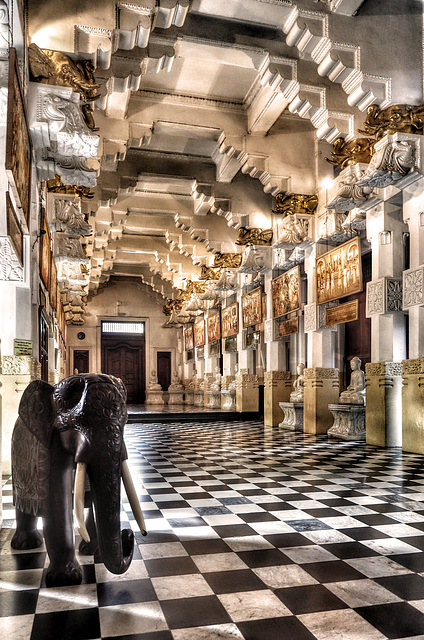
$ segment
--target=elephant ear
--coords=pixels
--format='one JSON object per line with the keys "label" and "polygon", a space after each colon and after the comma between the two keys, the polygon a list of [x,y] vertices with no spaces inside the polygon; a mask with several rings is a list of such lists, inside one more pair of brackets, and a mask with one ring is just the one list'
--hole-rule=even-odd
{"label": "elephant ear", "polygon": [[52,403],[53,386],[41,380],[35,380],[27,386],[22,396],[19,407],[19,416],[29,431],[45,446],[49,446],[54,424],[54,413]]}

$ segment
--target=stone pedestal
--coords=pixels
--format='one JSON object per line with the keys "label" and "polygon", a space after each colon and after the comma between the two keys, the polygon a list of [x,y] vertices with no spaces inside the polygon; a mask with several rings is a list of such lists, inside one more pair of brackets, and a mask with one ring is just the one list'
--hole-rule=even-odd
{"label": "stone pedestal", "polygon": [[16,419],[18,415],[18,408],[23,392],[29,383],[36,379],[40,379],[41,375],[41,368],[39,362],[30,356],[1,356],[0,390],[1,421],[2,429],[1,439],[2,447],[2,474],[11,474],[11,441],[12,433]]}
{"label": "stone pedestal", "polygon": [[259,385],[258,376],[251,374],[238,374],[236,377],[237,384],[236,395],[236,410],[242,412],[250,411],[255,412],[259,411]]}
{"label": "stone pedestal", "polygon": [[194,403],[194,388],[186,388],[184,398],[184,403],[185,405],[192,406]]}
{"label": "stone pedestal", "polygon": [[367,363],[365,367],[366,375],[366,443],[384,447],[402,446],[402,363],[388,362]]}
{"label": "stone pedestal", "polygon": [[403,386],[402,390],[402,449],[409,452],[424,454],[424,358],[403,360],[402,365]]}
{"label": "stone pedestal", "polygon": [[235,376],[231,375],[225,375],[221,377],[221,409],[231,411],[235,411],[235,405],[236,387]]}
{"label": "stone pedestal", "polygon": [[303,403],[281,402],[279,404],[280,409],[283,411],[283,421],[279,423],[278,427],[291,430],[303,431],[303,421],[304,407]]}
{"label": "stone pedestal", "polygon": [[210,390],[205,393],[207,393],[208,401],[206,407],[206,408],[211,409],[221,409],[221,391],[214,390]]}
{"label": "stone pedestal", "polygon": [[289,400],[289,396],[292,389],[291,375],[289,371],[267,371],[264,375],[264,426],[277,426],[281,417],[280,404]]}
{"label": "stone pedestal", "polygon": [[336,437],[345,440],[365,440],[366,435],[365,422],[365,406],[361,405],[337,404],[329,404],[328,409],[332,413],[334,420],[333,426],[328,430],[327,435],[332,437]]}
{"label": "stone pedestal", "polygon": [[316,367],[304,369],[304,432],[312,434],[325,434],[333,423],[333,418],[328,408],[328,405],[337,402],[339,397],[339,372],[337,368],[327,368]]}
{"label": "stone pedestal", "polygon": [[146,389],[146,394],[145,405],[152,405],[163,406],[165,403],[163,397],[163,392],[160,384],[156,383],[150,383]]}
{"label": "stone pedestal", "polygon": [[212,373],[205,373],[203,381],[203,390],[204,396],[203,401],[203,405],[205,408],[208,406],[209,400],[209,396],[208,392],[210,389],[210,387],[213,382],[214,378]]}
{"label": "stone pedestal", "polygon": [[184,404],[184,387],[180,384],[176,383],[169,386],[168,391],[168,397],[169,395],[168,404],[171,406],[176,405],[176,406]]}
{"label": "stone pedestal", "polygon": [[204,382],[203,378],[199,378],[201,379],[196,379],[195,383],[194,396],[194,403],[193,401],[194,406],[199,407],[204,407]]}

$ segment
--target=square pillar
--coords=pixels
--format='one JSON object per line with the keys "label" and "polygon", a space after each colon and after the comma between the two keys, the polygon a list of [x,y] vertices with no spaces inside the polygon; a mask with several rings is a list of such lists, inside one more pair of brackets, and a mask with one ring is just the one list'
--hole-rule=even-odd
{"label": "square pillar", "polygon": [[264,375],[265,386],[264,389],[264,426],[277,426],[281,421],[281,410],[279,402],[288,402],[292,387],[291,375],[289,371],[267,371]]}
{"label": "square pillar", "polygon": [[405,451],[422,454],[424,453],[424,357],[420,358],[405,360],[402,363],[402,374],[403,378],[402,395],[402,446]]}
{"label": "square pillar", "polygon": [[402,363],[390,362],[378,362],[365,364],[366,378],[366,443],[384,447],[401,446],[402,442]]}
{"label": "square pillar", "polygon": [[333,423],[333,417],[328,408],[328,404],[334,404],[338,402],[339,394],[339,370],[336,368],[326,368],[316,367],[304,369],[304,433],[317,434],[325,434]]}
{"label": "square pillar", "polygon": [[237,385],[236,394],[236,410],[240,412],[255,412],[259,411],[259,383],[257,375],[241,373],[236,376]]}

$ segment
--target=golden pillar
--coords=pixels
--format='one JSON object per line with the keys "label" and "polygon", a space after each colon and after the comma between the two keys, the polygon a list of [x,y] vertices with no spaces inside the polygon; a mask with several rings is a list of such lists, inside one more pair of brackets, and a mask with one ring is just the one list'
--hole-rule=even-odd
{"label": "golden pillar", "polygon": [[391,362],[367,363],[365,367],[366,375],[366,443],[384,447],[398,446],[402,445],[402,367],[401,363]]}
{"label": "golden pillar", "polygon": [[405,360],[402,363],[403,388],[402,389],[402,446],[405,451],[416,453],[424,454],[424,358]]}
{"label": "golden pillar", "polygon": [[289,371],[268,371],[264,373],[264,426],[278,426],[282,418],[282,412],[278,402],[285,402],[289,401],[289,397],[292,390],[292,386],[291,375]]}
{"label": "golden pillar", "polygon": [[333,417],[328,408],[328,404],[334,404],[338,402],[339,394],[339,370],[336,368],[326,368],[316,367],[304,369],[304,432],[312,434],[325,434],[333,423]]}
{"label": "golden pillar", "polygon": [[236,410],[240,412],[257,412],[259,409],[259,383],[258,376],[253,374],[247,374],[243,373],[236,376],[237,385],[236,394]]}

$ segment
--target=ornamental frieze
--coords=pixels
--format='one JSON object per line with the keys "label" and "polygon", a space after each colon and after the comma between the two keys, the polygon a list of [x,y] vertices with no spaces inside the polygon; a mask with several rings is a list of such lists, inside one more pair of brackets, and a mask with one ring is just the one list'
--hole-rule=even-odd
{"label": "ornamental frieze", "polygon": [[280,214],[284,216],[295,215],[302,215],[306,214],[310,215],[314,213],[318,204],[318,197],[314,195],[292,194],[288,195],[284,194],[278,194],[276,197],[275,207],[272,211],[273,213]]}
{"label": "ornamental frieze", "polygon": [[250,229],[245,227],[240,227],[236,244],[241,246],[258,245],[265,245],[269,246],[271,244],[273,233],[272,229],[268,229],[254,228]]}
{"label": "ornamental frieze", "polygon": [[419,359],[402,360],[402,372],[404,376],[409,375],[424,374],[424,358],[417,358]]}
{"label": "ornamental frieze", "polygon": [[242,260],[242,253],[224,253],[216,252],[214,255],[214,268],[220,267],[229,268],[236,268],[240,267]]}
{"label": "ornamental frieze", "polygon": [[15,252],[9,237],[0,237],[0,281],[13,281],[22,282],[24,274],[23,272],[23,268]]}
{"label": "ornamental frieze", "polygon": [[371,138],[357,138],[346,142],[342,137],[335,139],[331,153],[329,158],[326,158],[327,162],[345,169],[346,167],[360,163],[368,164],[370,161],[374,152],[374,147],[375,141]]}
{"label": "ornamental frieze", "polygon": [[298,245],[306,246],[312,244],[313,240],[313,224],[314,216],[309,215],[309,216],[295,214],[293,215],[287,215],[278,226],[278,234],[275,246]]}
{"label": "ornamental frieze", "polygon": [[422,134],[424,126],[424,105],[416,106],[412,106],[404,104],[394,104],[382,110],[377,104],[370,104],[367,109],[367,117],[363,125],[363,129],[358,132],[373,136],[378,140],[387,135],[392,135],[398,132],[405,133]]}
{"label": "ornamental frieze", "polygon": [[313,368],[304,368],[304,375],[305,379],[313,380],[328,379],[333,380],[337,380],[337,385],[339,380],[339,370],[336,368],[326,368],[317,367]]}
{"label": "ornamental frieze", "polygon": [[56,231],[66,231],[72,235],[83,236],[88,236],[92,234],[92,227],[87,223],[84,215],[81,210],[81,200],[78,196],[54,194],[52,193],[47,195],[47,214],[49,226]]}
{"label": "ornamental frieze", "polygon": [[392,362],[378,362],[376,363],[366,363],[365,366],[366,376],[373,376],[377,377],[386,378],[400,377],[402,374],[402,363]]}
{"label": "ornamental frieze", "polygon": [[41,365],[36,359],[30,356],[1,356],[0,363],[1,361],[1,375],[28,375],[35,379],[41,377]]}

